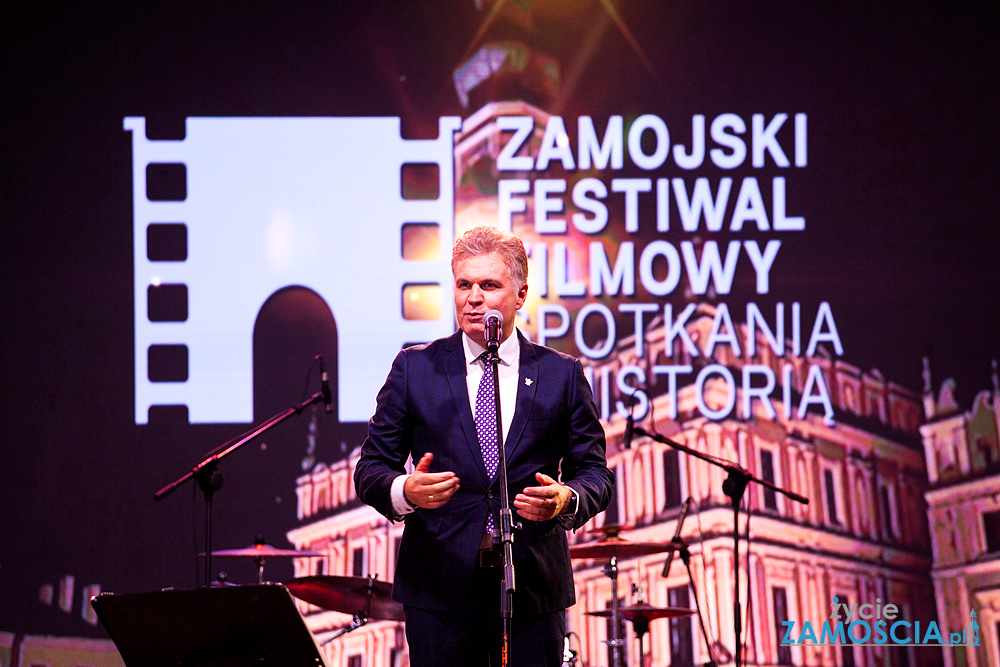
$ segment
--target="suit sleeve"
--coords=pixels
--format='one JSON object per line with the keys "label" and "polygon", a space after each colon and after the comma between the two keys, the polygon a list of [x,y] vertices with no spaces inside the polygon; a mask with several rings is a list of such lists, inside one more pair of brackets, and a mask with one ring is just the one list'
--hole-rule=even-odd
{"label": "suit sleeve", "polygon": [[614,473],[607,467],[605,434],[600,422],[592,390],[586,379],[580,360],[574,360],[571,379],[568,451],[562,462],[561,481],[575,490],[579,495],[579,503],[571,528],[576,531],[594,516],[607,508],[610,501],[615,481]]}
{"label": "suit sleeve", "polygon": [[407,355],[405,349],[396,356],[386,380],[377,397],[376,411],[369,422],[368,435],[363,445],[354,475],[356,493],[361,501],[371,506],[392,522],[396,520],[391,498],[391,486],[394,479],[406,472],[405,465],[411,453],[412,436],[407,424],[408,387],[407,382]]}

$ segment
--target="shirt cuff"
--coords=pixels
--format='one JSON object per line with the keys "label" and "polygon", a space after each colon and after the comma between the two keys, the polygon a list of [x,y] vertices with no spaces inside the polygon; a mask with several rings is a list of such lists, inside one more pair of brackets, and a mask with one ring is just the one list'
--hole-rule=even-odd
{"label": "shirt cuff", "polygon": [[573,495],[569,505],[569,511],[559,515],[556,518],[562,527],[566,530],[573,530],[576,519],[576,515],[579,508],[579,494],[573,487],[566,487],[570,489]]}
{"label": "shirt cuff", "polygon": [[394,513],[396,518],[400,518],[411,513],[418,508],[406,499],[404,491],[404,484],[410,475],[399,475],[393,481],[390,488],[390,496]]}

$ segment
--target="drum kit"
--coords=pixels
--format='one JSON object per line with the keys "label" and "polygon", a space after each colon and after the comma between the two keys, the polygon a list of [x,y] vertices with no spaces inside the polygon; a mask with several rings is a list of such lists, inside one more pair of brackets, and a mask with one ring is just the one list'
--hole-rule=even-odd
{"label": "drum kit", "polygon": [[[619,636],[622,619],[631,622],[639,647],[640,655],[644,655],[643,640],[651,621],[663,618],[675,618],[693,615],[696,611],[684,608],[654,607],[642,600],[630,606],[621,606],[618,594],[618,559],[665,552],[677,549],[674,543],[633,542],[620,536],[621,532],[629,530],[631,526],[607,525],[597,529],[603,536],[595,541],[569,546],[570,557],[576,559],[598,559],[607,561],[603,569],[605,575],[611,579],[612,596],[610,609],[587,612],[590,616],[611,619],[612,635],[606,642],[612,650],[613,667],[622,667],[625,639]],[[374,620],[404,621],[403,605],[391,598],[391,583],[377,580],[376,575],[364,577],[313,575],[295,578],[283,584],[294,597],[321,608],[352,615],[352,621],[322,643],[327,643]],[[257,568],[258,582],[262,584],[265,559],[292,557],[319,557],[325,555],[314,551],[274,548],[259,538],[253,544],[244,548],[211,552],[215,558],[252,558]],[[576,660],[575,655],[564,657],[564,665],[572,666]]]}
{"label": "drum kit", "polygon": [[[620,606],[618,591],[618,559],[666,552],[678,549],[675,543],[634,542],[620,537],[620,533],[633,528],[626,525],[605,525],[597,530],[604,535],[597,541],[573,545],[569,548],[571,559],[607,559],[603,572],[611,581],[611,605],[610,609],[587,612],[587,615],[612,619],[612,637],[606,642],[612,648],[612,667],[623,667],[625,639],[620,636],[621,618],[630,621],[639,644],[639,655],[644,656],[643,637],[648,632],[650,621],[661,618],[674,618],[693,615],[696,611],[683,608],[659,607],[649,606],[641,597],[638,603],[630,606]],[[574,660],[568,659],[562,664],[571,666]],[[645,664],[644,658],[640,664]]]}

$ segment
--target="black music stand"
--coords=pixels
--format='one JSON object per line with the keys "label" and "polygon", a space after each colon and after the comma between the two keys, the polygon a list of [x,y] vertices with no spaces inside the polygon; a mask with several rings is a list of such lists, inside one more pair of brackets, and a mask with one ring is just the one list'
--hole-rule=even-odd
{"label": "black music stand", "polygon": [[118,649],[127,667],[326,667],[314,638],[306,626],[287,588],[279,584],[262,584],[116,595],[103,594],[92,599],[92,605]]}

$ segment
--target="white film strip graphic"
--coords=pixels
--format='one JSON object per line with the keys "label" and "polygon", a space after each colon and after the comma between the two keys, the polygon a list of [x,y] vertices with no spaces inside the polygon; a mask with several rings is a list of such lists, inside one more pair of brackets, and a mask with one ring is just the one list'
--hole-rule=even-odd
{"label": "white film strip graphic", "polygon": [[[399,118],[187,118],[185,140],[173,141],[147,140],[144,117],[127,117],[123,127],[132,134],[133,154],[135,337],[135,422],[146,424],[151,405],[187,405],[190,423],[245,423],[253,420],[252,338],[258,311],[271,294],[290,285],[313,289],[329,306],[336,321],[339,345],[339,418],[346,422],[367,421],[394,354],[406,343],[431,340],[455,330],[450,288],[450,250],[454,237],[454,197],[453,134],[462,125],[459,117],[440,118],[438,139],[402,140]],[[150,200],[147,182],[150,167],[182,165],[186,194],[177,201]],[[406,319],[400,306],[404,287],[440,285],[440,308],[433,319]],[[439,181],[436,199],[403,198],[401,173],[405,165],[436,165]],[[401,234],[407,223],[438,228],[433,258],[404,259]],[[184,378],[150,378],[150,355],[163,349],[185,355],[187,372]],[[185,300],[183,316],[167,321],[152,315],[148,294],[165,286]],[[148,251],[147,240],[159,229],[182,229],[182,256],[164,258]]]}

